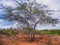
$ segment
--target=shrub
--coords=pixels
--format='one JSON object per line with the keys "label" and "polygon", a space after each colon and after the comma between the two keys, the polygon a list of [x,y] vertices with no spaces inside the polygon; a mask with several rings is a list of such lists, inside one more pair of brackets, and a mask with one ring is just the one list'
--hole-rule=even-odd
{"label": "shrub", "polygon": [[60,30],[50,30],[51,34],[53,34],[60,35]]}
{"label": "shrub", "polygon": [[0,34],[5,35],[12,36],[10,35],[15,35],[19,33],[17,30],[0,30]]}

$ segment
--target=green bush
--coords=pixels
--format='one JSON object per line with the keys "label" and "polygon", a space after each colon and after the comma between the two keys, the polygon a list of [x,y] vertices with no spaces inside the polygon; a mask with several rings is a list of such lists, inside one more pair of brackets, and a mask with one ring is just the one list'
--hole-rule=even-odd
{"label": "green bush", "polygon": [[36,35],[41,34],[40,31],[41,30],[35,30],[35,33]]}
{"label": "green bush", "polygon": [[55,34],[56,35],[60,35],[60,29],[55,29],[49,30],[46,29],[42,30],[35,30],[36,35],[37,34],[41,34],[46,35],[44,34],[50,35]]}
{"label": "green bush", "polygon": [[50,30],[51,34],[55,34],[60,35],[60,30]]}
{"label": "green bush", "polygon": [[[53,34],[58,35],[60,35],[60,30],[56,29],[52,30],[43,29],[45,30],[35,30],[35,34],[38,35],[42,34],[45,35],[45,34],[49,35]],[[14,30],[10,29],[12,30],[0,30],[0,34],[5,35],[10,35],[8,36],[14,35],[15,37],[17,33],[18,34],[23,32],[26,33],[24,32],[28,33],[31,31],[27,30],[21,30],[23,31],[19,30]]]}
{"label": "green bush", "polygon": [[5,35],[9,35],[9,36],[18,34],[20,32],[16,30],[0,30],[0,34]]}
{"label": "green bush", "polygon": [[48,30],[42,30],[40,33],[44,35],[45,34],[50,35],[52,33]]}

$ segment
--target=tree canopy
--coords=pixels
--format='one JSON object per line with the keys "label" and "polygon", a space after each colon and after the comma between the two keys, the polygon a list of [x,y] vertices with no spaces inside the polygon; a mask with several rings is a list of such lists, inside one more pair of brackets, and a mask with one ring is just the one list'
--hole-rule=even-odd
{"label": "tree canopy", "polygon": [[55,10],[52,10],[48,7],[49,6],[41,3],[39,4],[40,3],[36,2],[36,0],[31,0],[33,1],[29,0],[22,0],[24,1],[20,0],[19,1],[15,0],[12,0],[15,2],[16,5],[15,9],[13,5],[12,7],[10,6],[5,6],[1,5],[2,10],[3,8],[4,16],[4,20],[6,20],[16,23],[17,22],[19,24],[17,24],[19,28],[25,28],[34,29],[34,31],[36,27],[39,23],[39,25],[44,25],[49,24],[54,25],[58,23],[59,22],[58,19],[52,17],[49,15],[53,15],[54,11]]}

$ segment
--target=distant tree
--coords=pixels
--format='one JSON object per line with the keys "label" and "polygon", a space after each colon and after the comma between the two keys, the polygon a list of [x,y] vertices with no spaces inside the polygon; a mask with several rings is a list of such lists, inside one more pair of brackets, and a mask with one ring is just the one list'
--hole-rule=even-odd
{"label": "distant tree", "polygon": [[48,6],[41,3],[39,4],[40,3],[36,2],[36,0],[31,0],[33,1],[29,0],[22,0],[24,1],[20,0],[18,1],[14,0],[15,4],[16,2],[16,7],[12,6],[13,7],[7,6],[5,6],[1,5],[5,14],[4,16],[4,20],[6,20],[16,23],[17,22],[18,23],[17,26],[21,28],[28,28],[30,31],[30,36],[31,34],[30,38],[31,36],[31,41],[34,41],[34,37],[35,35],[34,30],[36,29],[37,25],[47,25],[45,24],[49,25],[52,24],[50,25],[54,25],[58,23],[59,22],[58,19],[53,18],[49,15],[52,15],[54,12],[54,10],[50,10]]}

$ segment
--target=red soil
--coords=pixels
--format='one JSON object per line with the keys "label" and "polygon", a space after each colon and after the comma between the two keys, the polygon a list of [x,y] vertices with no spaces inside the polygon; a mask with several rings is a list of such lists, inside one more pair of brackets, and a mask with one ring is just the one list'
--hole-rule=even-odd
{"label": "red soil", "polygon": [[28,35],[24,35],[20,34],[22,35],[16,35],[16,37],[3,35],[0,35],[0,42],[1,44],[0,45],[60,45],[60,36],[49,36],[45,35],[43,36],[39,35],[35,35],[35,39],[36,39],[34,42],[30,42],[29,37]]}

